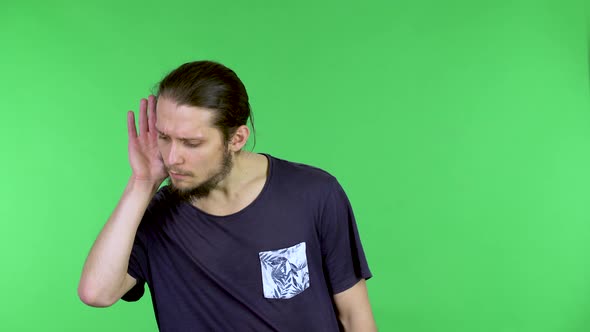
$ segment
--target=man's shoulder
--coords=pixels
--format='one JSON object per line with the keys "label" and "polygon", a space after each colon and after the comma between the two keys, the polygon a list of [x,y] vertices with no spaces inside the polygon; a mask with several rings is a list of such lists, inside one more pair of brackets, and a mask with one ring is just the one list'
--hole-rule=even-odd
{"label": "man's shoulder", "polygon": [[273,166],[271,175],[276,182],[285,183],[289,184],[291,186],[304,187],[311,189],[329,188],[338,182],[335,176],[326,170],[320,167],[306,163],[288,160],[269,155],[272,160]]}
{"label": "man's shoulder", "polygon": [[157,191],[151,199],[147,207],[146,212],[154,214],[157,213],[163,209],[168,209],[169,207],[170,194],[169,185],[162,185]]}

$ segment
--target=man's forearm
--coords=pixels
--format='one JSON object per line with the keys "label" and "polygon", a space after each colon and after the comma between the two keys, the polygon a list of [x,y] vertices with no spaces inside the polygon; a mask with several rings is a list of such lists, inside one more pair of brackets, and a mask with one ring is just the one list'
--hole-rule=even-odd
{"label": "man's forearm", "polygon": [[339,319],[346,332],[372,332],[377,331],[377,329],[370,304],[365,280],[361,279],[357,284],[347,290],[337,294],[334,296],[334,300],[338,313]]}
{"label": "man's forearm", "polygon": [[127,185],[123,194],[117,206],[97,238],[85,262],[78,289],[79,295],[82,301],[90,305],[103,306],[111,305],[120,289],[127,272],[128,264],[136,232],[147,206],[158,187],[149,183],[139,182],[131,179]]}
{"label": "man's forearm", "polygon": [[346,332],[376,332],[377,328],[374,320],[372,314],[367,315],[358,315],[346,318],[339,318]]}

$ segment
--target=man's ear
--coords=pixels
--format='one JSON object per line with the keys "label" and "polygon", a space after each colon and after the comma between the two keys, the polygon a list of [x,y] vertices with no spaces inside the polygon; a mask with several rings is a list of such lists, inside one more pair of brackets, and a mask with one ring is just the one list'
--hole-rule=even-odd
{"label": "man's ear", "polygon": [[236,131],[232,137],[229,144],[229,147],[231,151],[236,152],[240,151],[245,145],[246,144],[250,134],[250,132],[249,128],[245,125],[240,125],[242,126],[238,127]]}

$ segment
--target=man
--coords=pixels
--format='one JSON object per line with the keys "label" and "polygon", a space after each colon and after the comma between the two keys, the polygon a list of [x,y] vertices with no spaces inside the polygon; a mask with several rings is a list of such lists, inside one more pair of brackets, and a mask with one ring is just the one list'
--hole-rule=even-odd
{"label": "man", "polygon": [[[119,300],[136,301],[143,296],[145,282],[150,289],[157,325],[163,331],[376,331],[364,280],[371,277],[359,237],[351,206],[342,188],[333,176],[318,168],[283,160],[267,154],[250,153],[242,150],[250,135],[246,122],[251,116],[247,93],[241,81],[232,70],[215,62],[199,61],[185,64],[170,73],[160,82],[157,95],[140,101],[139,136],[136,130],[133,111],[128,112],[129,154],[132,174],[120,201],[95,242],[85,263],[78,290],[81,300],[90,306],[107,307]],[[167,185],[158,189],[167,178]]]}

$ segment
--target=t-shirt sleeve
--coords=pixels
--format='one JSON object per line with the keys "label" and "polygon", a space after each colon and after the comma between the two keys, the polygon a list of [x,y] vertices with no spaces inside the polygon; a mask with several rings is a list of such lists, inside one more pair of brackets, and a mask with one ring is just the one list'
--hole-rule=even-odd
{"label": "t-shirt sleeve", "polygon": [[148,256],[149,244],[148,237],[153,231],[152,225],[154,220],[159,219],[158,214],[165,202],[165,196],[167,192],[167,187],[161,187],[151,200],[143,216],[135,236],[133,245],[128,265],[128,269],[127,273],[137,280],[136,285],[120,298],[128,302],[138,301],[144,295],[145,287],[145,283],[149,282],[148,275],[148,269],[149,265]]}
{"label": "t-shirt sleeve", "polygon": [[129,302],[137,301],[143,296],[145,289],[145,280],[147,261],[147,252],[141,231],[141,226],[135,237],[129,261],[127,273],[137,280],[137,282],[134,287],[121,297],[122,300]]}
{"label": "t-shirt sleeve", "polygon": [[327,196],[321,217],[321,243],[325,272],[333,294],[339,293],[353,286],[362,279],[368,279],[372,277],[361,242],[356,222],[352,208],[348,198],[343,189],[335,179]]}

